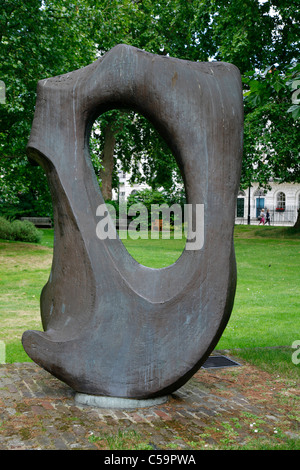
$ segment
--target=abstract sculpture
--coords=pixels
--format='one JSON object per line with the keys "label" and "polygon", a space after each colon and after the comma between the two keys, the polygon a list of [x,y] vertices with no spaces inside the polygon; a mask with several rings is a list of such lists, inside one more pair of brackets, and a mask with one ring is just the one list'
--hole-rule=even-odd
{"label": "abstract sculpture", "polygon": [[[35,115],[27,151],[28,157],[42,166],[47,174],[53,200],[55,235],[53,262],[50,277],[41,294],[41,313],[44,332],[26,330],[22,339],[25,350],[35,362],[80,393],[101,396],[141,399],[158,397],[171,393],[184,384],[200,367],[216,345],[228,321],[233,305],[236,282],[236,269],[233,239],[235,208],[241,168],[243,112],[240,72],[233,65],[224,63],[197,63],[151,54],[126,45],[118,45],[93,64],[68,74],[40,81],[38,85]],[[96,235],[97,207],[104,202],[91,165],[88,146],[90,131],[94,120],[111,108],[129,108],[143,114],[153,124],[169,145],[182,172],[188,204],[204,206],[204,242],[201,249],[185,250],[174,265],[161,269],[152,269],[141,265],[131,257],[119,239],[100,240]]]}

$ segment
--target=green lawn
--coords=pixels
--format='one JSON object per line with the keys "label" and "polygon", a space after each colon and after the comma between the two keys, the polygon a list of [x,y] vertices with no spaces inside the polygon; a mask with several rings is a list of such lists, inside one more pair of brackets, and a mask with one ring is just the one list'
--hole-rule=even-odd
{"label": "green lawn", "polygon": [[238,347],[271,346],[289,345],[296,339],[300,338],[300,288],[299,284],[300,278],[299,268],[300,254],[300,243],[296,240],[256,239],[240,239],[235,242],[238,275],[237,290],[233,312],[227,328],[220,342],[220,346],[228,348],[235,347],[238,340]]}
{"label": "green lawn", "polygon": [[27,329],[42,329],[40,320],[39,299],[41,290],[43,286],[47,281],[51,267],[52,255],[52,248],[27,243],[13,242],[0,242],[0,327],[0,340],[4,341],[6,345],[6,362],[17,362],[28,361],[28,357],[25,353],[22,347],[21,342],[22,333]]}
{"label": "green lawn", "polygon": [[[230,320],[218,345],[217,349],[231,349],[242,348],[244,354],[256,361],[271,363],[275,361],[291,362],[291,352],[290,347],[295,340],[300,340],[300,236],[291,229],[269,227],[235,226],[235,244],[238,272],[238,281],[234,307]],[[0,296],[1,300],[0,311],[0,339],[6,343],[6,362],[23,361],[29,360],[20,343],[22,332],[28,329],[41,329],[39,310],[39,295],[48,278],[52,260],[53,230],[43,230],[43,238],[40,245],[16,242],[0,242]],[[184,247],[184,240],[134,240],[130,239],[122,240],[129,252],[142,264],[156,268],[172,264],[180,255]],[[266,361],[262,352],[258,353],[254,348],[286,346],[290,349],[270,350]],[[294,370],[298,375],[300,366],[292,365]]]}

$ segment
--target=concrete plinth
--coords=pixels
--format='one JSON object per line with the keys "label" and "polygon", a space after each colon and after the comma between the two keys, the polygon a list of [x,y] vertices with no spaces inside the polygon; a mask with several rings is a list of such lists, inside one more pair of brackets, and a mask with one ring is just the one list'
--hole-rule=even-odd
{"label": "concrete plinth", "polygon": [[112,409],[110,408],[126,409],[141,408],[154,406],[162,404],[168,402],[168,396],[164,396],[155,398],[143,399],[134,399],[115,397],[99,396],[91,395],[80,393],[76,393],[75,397],[75,401],[77,404],[93,406],[94,407],[105,408]]}

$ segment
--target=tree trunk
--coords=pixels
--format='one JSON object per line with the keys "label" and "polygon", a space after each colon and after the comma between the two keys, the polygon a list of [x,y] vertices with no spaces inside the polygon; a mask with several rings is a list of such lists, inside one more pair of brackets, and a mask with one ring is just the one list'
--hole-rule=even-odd
{"label": "tree trunk", "polygon": [[300,207],[298,210],[298,216],[296,222],[294,226],[294,228],[300,229]]}
{"label": "tree trunk", "polygon": [[112,128],[111,124],[108,124],[105,129],[104,138],[105,136],[103,152],[101,158],[103,167],[100,171],[101,185],[101,189],[104,200],[112,200],[112,176],[114,165],[114,151],[116,140]]}

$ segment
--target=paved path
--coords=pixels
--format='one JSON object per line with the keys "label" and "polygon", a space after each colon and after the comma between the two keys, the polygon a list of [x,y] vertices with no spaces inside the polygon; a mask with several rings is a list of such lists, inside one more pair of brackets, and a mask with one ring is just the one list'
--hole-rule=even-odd
{"label": "paved path", "polygon": [[291,381],[288,385],[279,377],[275,378],[248,365],[233,368],[208,370],[201,369],[188,383],[171,396],[167,403],[158,406],[131,410],[103,409],[75,404],[73,391],[67,386],[33,363],[0,364],[0,450],[32,449],[69,450],[116,449],[121,446],[130,449],[199,449],[224,448],[230,445],[242,446],[260,437],[274,445],[285,443],[287,439],[295,441],[299,434],[297,419],[299,424],[299,387]]}

